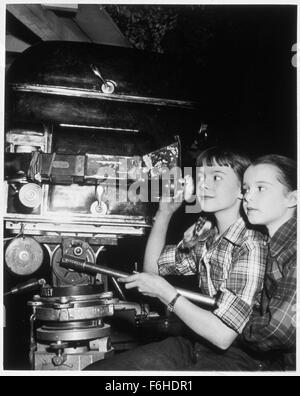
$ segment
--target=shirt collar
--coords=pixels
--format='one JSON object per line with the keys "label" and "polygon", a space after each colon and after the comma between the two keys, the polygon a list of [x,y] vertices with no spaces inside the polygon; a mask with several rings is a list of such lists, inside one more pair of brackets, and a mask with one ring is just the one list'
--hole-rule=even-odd
{"label": "shirt collar", "polygon": [[241,238],[240,238],[242,234],[245,229],[245,223],[242,217],[241,217],[227,229],[223,235],[224,239],[225,238],[232,243],[237,245],[241,244]]}
{"label": "shirt collar", "polygon": [[277,256],[290,242],[296,234],[297,228],[297,219],[295,214],[294,216],[281,226],[276,232],[270,240],[269,244],[270,248],[270,255],[273,257]]}
{"label": "shirt collar", "polygon": [[196,224],[195,231],[195,235],[197,235],[197,239],[200,241],[206,241],[209,236],[215,235],[216,231],[213,220],[208,217],[210,216],[203,215],[201,216],[200,216]]}

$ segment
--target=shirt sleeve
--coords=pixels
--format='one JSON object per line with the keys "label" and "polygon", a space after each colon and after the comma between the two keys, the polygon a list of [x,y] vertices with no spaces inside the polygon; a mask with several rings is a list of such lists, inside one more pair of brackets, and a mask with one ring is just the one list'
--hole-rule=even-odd
{"label": "shirt sleeve", "polygon": [[266,263],[267,251],[267,246],[261,241],[246,241],[239,249],[236,255],[232,257],[232,261],[231,266],[228,272],[228,276],[221,286],[217,295],[217,308],[214,312],[225,324],[240,334],[241,334],[251,315],[253,307],[262,289]]}
{"label": "shirt sleeve", "polygon": [[197,259],[195,254],[194,249],[186,249],[183,245],[183,240],[177,245],[166,245],[163,250],[158,260],[158,266],[159,274],[163,276],[166,275],[194,275],[197,271]]}
{"label": "shirt sleeve", "polygon": [[286,271],[285,276],[278,281],[276,292],[270,300],[265,313],[261,314],[259,310],[254,311],[249,322],[245,328],[241,338],[253,349],[259,351],[266,351],[280,349],[288,350],[296,347],[296,327],[297,323],[296,300],[296,278],[297,274],[296,265],[296,258],[294,255],[294,263]]}
{"label": "shirt sleeve", "polygon": [[201,254],[201,247],[198,242],[198,236],[196,230],[201,233],[207,227],[208,229],[212,228],[210,224],[206,224],[206,220],[201,217],[199,217],[198,221],[186,230],[182,239],[178,245],[166,245],[162,251],[157,263],[159,274],[163,276],[168,275],[194,275],[197,271],[197,267],[199,259],[199,251]]}

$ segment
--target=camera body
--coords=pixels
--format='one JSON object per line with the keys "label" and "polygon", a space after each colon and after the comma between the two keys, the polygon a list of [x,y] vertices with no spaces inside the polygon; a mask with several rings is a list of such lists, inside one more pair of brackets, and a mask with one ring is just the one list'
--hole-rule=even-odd
{"label": "camera body", "polygon": [[[28,304],[19,303],[18,320],[23,323],[23,316],[31,310],[27,336],[30,351],[28,360],[32,369],[70,370],[82,368],[93,361],[109,357],[114,348],[115,332],[108,322],[127,315],[134,327],[152,316],[149,305],[128,300],[116,281],[108,281],[107,276],[69,270],[60,265],[66,259],[98,265],[126,238],[136,238],[138,244],[150,229],[159,199],[166,192],[173,196],[177,183],[177,174],[170,176],[168,171],[181,168],[181,150],[180,139],[199,129],[202,122],[198,103],[190,100],[183,91],[185,84],[180,84],[178,73],[164,57],[142,51],[92,44],[64,42],[44,42],[28,48],[11,66],[7,75],[6,105],[4,209],[5,251],[5,287],[9,288],[33,276],[46,278],[46,283],[32,282],[41,285],[38,294],[28,295]],[[8,320],[6,336],[6,357],[14,354],[14,340],[19,336],[8,330],[14,327]],[[123,267],[123,257],[119,256],[117,262],[110,260],[109,265]],[[7,300],[7,311],[11,311],[14,304]],[[106,82],[100,81],[95,70],[105,77]],[[129,343],[124,341],[122,345],[125,349]],[[28,347],[22,346],[24,354]]]}

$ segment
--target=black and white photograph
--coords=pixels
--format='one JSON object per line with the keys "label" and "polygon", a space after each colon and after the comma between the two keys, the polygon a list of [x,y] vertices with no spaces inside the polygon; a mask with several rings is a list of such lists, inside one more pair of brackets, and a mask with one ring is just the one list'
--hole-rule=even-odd
{"label": "black and white photograph", "polygon": [[100,388],[105,391],[192,391],[195,377],[207,375],[298,376],[297,333],[299,318],[297,303],[297,250],[298,112],[297,76],[299,23],[298,2],[207,2],[65,2],[6,2],[1,5],[1,139],[2,254],[1,285],[2,311],[1,376],[74,375],[106,377]]}

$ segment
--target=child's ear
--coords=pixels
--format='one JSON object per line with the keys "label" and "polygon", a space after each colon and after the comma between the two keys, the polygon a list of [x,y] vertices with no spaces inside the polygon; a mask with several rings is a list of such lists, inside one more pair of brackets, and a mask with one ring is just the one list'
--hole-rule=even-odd
{"label": "child's ear", "polygon": [[288,207],[291,208],[296,207],[297,205],[297,190],[295,190],[289,193],[289,195],[288,199],[289,199],[288,203]]}

